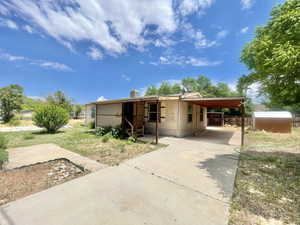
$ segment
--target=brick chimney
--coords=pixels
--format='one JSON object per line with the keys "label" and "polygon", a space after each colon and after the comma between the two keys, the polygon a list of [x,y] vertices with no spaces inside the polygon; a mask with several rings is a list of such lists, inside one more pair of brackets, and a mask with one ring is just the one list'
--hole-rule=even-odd
{"label": "brick chimney", "polygon": [[132,90],[130,93],[130,98],[134,98],[139,97],[139,91],[136,90]]}

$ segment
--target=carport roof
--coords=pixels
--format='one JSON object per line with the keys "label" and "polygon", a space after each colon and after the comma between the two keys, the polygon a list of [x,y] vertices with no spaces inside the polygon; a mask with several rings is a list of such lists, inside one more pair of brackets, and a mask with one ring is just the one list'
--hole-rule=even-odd
{"label": "carport roof", "polygon": [[243,101],[246,99],[243,97],[228,97],[224,98],[196,98],[198,99],[192,98],[184,98],[181,100],[185,101],[205,107],[210,108],[240,108],[243,103]]}

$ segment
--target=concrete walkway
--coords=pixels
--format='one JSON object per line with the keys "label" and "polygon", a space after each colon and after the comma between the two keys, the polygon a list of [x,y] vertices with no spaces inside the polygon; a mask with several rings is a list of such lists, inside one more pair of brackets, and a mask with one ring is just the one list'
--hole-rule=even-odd
{"label": "concrete walkway", "polygon": [[70,225],[145,225],[224,225],[228,223],[228,210],[233,187],[238,155],[232,150],[233,146],[212,142],[212,140],[204,141],[198,138],[161,138],[161,142],[170,145],[165,148],[128,161],[117,167],[109,167],[88,175],[54,187],[0,207],[0,225]]}
{"label": "concrete walkway", "polygon": [[82,156],[73,152],[66,150],[54,144],[41,144],[27,147],[23,147],[8,149],[9,157],[9,162],[5,166],[6,169],[12,169],[24,166],[27,166],[38,163],[45,162],[56,159],[64,158],[69,160],[76,164],[81,166],[93,172],[106,167],[106,166],[88,158]]}

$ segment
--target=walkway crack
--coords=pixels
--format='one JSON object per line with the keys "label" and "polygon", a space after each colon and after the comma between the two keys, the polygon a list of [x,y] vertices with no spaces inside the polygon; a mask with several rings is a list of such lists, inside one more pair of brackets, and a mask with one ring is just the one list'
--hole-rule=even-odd
{"label": "walkway crack", "polygon": [[137,166],[133,166],[129,164],[125,163],[122,164],[125,165],[133,169],[139,170],[139,171],[149,175],[151,175],[168,182],[176,185],[194,192],[198,194],[203,195],[214,200],[216,200],[220,202],[225,204],[230,205],[230,202],[221,200],[217,198],[211,196],[205,193],[198,190],[182,184],[178,183],[171,179],[167,177],[165,177],[141,168]]}

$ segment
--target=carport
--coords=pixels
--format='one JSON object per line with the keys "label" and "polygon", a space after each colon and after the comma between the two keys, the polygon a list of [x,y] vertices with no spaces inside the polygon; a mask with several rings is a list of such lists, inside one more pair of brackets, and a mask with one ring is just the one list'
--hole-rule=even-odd
{"label": "carport", "polygon": [[241,146],[245,145],[244,144],[245,123],[245,98],[243,97],[228,97],[224,98],[185,98],[181,100],[186,101],[194,104],[199,105],[202,107],[211,108],[219,108],[238,109],[241,113],[242,118],[241,131]]}

